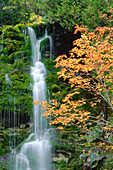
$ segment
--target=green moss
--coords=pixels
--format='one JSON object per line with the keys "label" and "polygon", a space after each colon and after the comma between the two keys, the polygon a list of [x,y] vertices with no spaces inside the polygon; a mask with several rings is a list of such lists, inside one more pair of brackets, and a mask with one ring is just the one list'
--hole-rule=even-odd
{"label": "green moss", "polygon": [[7,54],[13,53],[15,51],[19,51],[21,47],[22,43],[21,41],[13,40],[12,40],[8,38],[4,40],[4,44],[5,44],[7,50],[6,53]]}
{"label": "green moss", "polygon": [[54,73],[48,73],[46,77],[46,83],[49,84],[50,83],[49,87],[50,85],[51,87],[53,83],[57,84],[58,82],[58,75]]}
{"label": "green moss", "polygon": [[[26,28],[26,26],[22,24],[19,24],[14,27],[12,26],[8,26],[8,25],[3,27],[4,35],[3,47],[3,51],[2,50],[1,54],[4,53],[4,55],[0,57],[0,63],[1,61],[0,70],[0,89],[2,92],[0,100],[0,108],[1,112],[3,112],[5,107],[8,110],[12,109],[12,113],[14,110],[14,103],[13,98],[15,98],[16,109],[17,113],[22,114],[31,115],[32,113],[32,93],[30,85],[30,78],[28,66],[30,63],[31,57],[30,59],[31,54],[30,47],[30,39],[28,39],[26,43],[25,40],[25,35],[21,32],[23,31],[21,30]],[[5,75],[7,72],[10,80],[10,82],[6,81],[5,79]],[[20,106],[21,104],[22,110],[17,109],[19,104]]]}
{"label": "green moss", "polygon": [[14,31],[14,27],[10,25],[3,25],[3,31],[6,32],[10,31]]}
{"label": "green moss", "polygon": [[9,137],[5,131],[3,131],[4,139],[4,145],[7,146],[9,145]]}
{"label": "green moss", "polygon": [[0,152],[2,148],[3,146],[3,144],[0,140]]}
{"label": "green moss", "polygon": [[27,28],[27,25],[20,23],[16,25],[15,28],[20,28],[24,29]]}

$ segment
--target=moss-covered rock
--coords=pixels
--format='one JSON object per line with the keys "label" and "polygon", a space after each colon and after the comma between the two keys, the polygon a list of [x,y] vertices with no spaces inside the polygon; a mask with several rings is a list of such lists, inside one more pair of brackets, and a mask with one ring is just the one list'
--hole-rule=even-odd
{"label": "moss-covered rock", "polygon": [[[27,115],[26,121],[30,121],[29,120],[28,116],[32,114],[32,93],[30,85],[30,71],[29,67],[31,58],[30,57],[31,53],[30,46],[30,40],[28,37],[26,40],[26,36],[23,31],[27,27],[23,24],[19,24],[15,26],[13,26],[7,25],[3,26],[2,30],[3,34],[3,43],[1,39],[1,41],[3,44],[3,49],[1,53],[0,54],[4,53],[4,55],[1,55],[0,58],[1,65],[0,66],[0,91],[2,91],[0,101],[0,109],[2,116],[2,121],[3,125],[6,123],[6,129],[8,125],[9,126],[6,118],[9,113],[10,111],[11,113],[9,114],[13,117],[15,111],[17,115],[26,117]],[[8,76],[8,80],[6,80],[6,72]],[[5,118],[4,116],[4,111],[6,114]],[[20,104],[22,109],[20,111]],[[13,122],[12,120],[11,125],[12,127]],[[5,121],[4,123],[3,121],[4,119]],[[15,102],[15,107],[14,105]]]}

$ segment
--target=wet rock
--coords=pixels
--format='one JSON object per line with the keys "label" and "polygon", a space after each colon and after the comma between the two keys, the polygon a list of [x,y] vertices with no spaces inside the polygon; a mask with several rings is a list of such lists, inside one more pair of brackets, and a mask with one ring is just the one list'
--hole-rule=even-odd
{"label": "wet rock", "polygon": [[30,124],[28,123],[26,123],[25,126],[25,128],[30,128]]}

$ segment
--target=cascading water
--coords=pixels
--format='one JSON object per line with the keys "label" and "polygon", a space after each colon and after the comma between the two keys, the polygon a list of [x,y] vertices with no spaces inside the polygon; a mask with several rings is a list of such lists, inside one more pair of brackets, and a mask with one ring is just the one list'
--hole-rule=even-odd
{"label": "cascading water", "polygon": [[[51,160],[51,145],[48,137],[48,133],[49,131],[47,127],[47,121],[45,117],[41,116],[41,115],[43,112],[42,106],[38,105],[34,107],[34,133],[29,136],[23,145],[21,151],[21,153],[17,154],[16,159],[16,170],[50,170],[52,169]],[[33,90],[33,100],[37,99],[37,100],[41,101],[45,101],[46,99],[47,90],[45,80],[46,70],[43,63],[39,61],[41,60],[40,44],[44,39],[48,38],[50,43],[50,60],[52,57],[52,41],[51,37],[47,35],[47,31],[45,31],[45,36],[42,38],[38,40],[36,40],[36,36],[34,31],[32,28],[28,27],[28,29],[30,36],[31,41],[32,53],[33,63],[34,67],[31,67],[31,77],[32,75],[34,81]]]}
{"label": "cascading water", "polygon": [[[3,50],[3,46],[4,36],[4,31],[2,34],[2,44],[0,46],[0,51]],[[1,56],[4,56],[4,53],[2,53]]]}

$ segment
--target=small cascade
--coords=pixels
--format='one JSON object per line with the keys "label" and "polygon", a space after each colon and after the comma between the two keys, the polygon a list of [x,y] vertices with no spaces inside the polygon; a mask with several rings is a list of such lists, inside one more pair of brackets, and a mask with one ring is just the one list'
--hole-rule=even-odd
{"label": "small cascade", "polygon": [[[11,98],[9,94],[8,95],[8,102],[7,100],[8,103],[4,109],[4,113],[1,117],[3,118],[1,120],[5,119],[4,120],[2,123],[3,126],[7,128],[8,127],[10,127],[11,116],[11,112],[8,107],[9,104],[10,106]],[[8,75],[8,73],[5,74],[5,79],[6,85],[5,90],[6,92],[9,91],[10,87],[11,87],[12,83]]]}
{"label": "small cascade", "polygon": [[10,84],[8,85],[12,85],[12,82],[9,77],[7,73],[5,75],[5,80]]}
{"label": "small cascade", "polygon": [[[46,118],[41,115],[43,112],[42,106],[39,105],[39,104],[36,106],[34,106],[34,133],[29,136],[24,143],[22,147],[21,151],[16,157],[16,170],[50,170],[52,169],[51,156],[51,144],[49,138],[49,132],[51,129],[49,130],[49,129]],[[38,99],[36,100],[42,101],[46,101],[47,99],[47,94],[48,92],[45,81],[46,71],[46,69],[44,65],[40,60],[42,59],[40,49],[40,45],[43,40],[47,38],[49,39],[50,45],[50,59],[52,59],[52,40],[50,36],[48,35],[47,34],[47,30],[45,30],[45,34],[44,37],[43,37],[38,40],[37,41],[36,36],[34,31],[32,28],[28,27],[28,29],[31,41],[32,54],[33,64],[35,66],[31,67],[31,77],[32,75],[34,81],[33,88],[33,100]]]}
{"label": "small cascade", "polygon": [[[7,108],[8,106],[6,108],[6,113],[4,115],[4,120],[6,116],[6,120],[7,120],[9,121],[5,122],[4,126],[7,127],[11,127],[11,110],[10,110]],[[6,91],[8,91],[10,88],[12,84],[12,82],[9,77],[8,73],[5,74],[6,87]],[[8,93],[8,99],[9,99],[8,103],[12,102],[11,101],[11,97]],[[8,120],[7,118],[8,116]]]}
{"label": "small cascade", "polygon": [[26,29],[22,29],[22,32],[25,36],[25,42],[27,42],[28,38],[27,34],[27,30]]}
{"label": "small cascade", "polygon": [[52,61],[52,54],[53,46],[52,37],[47,35],[47,29],[45,29],[45,38],[48,38],[50,42],[50,58]]}
{"label": "small cascade", "polygon": [[13,137],[14,143],[14,150],[13,148],[12,153],[16,154],[14,153],[16,153],[15,148],[16,147],[15,142],[16,138],[15,140],[16,131],[15,133],[16,123],[16,111],[15,98],[14,99],[14,116],[13,114],[14,118],[13,117],[14,121],[14,134],[13,132],[14,139]]}
{"label": "small cascade", "polygon": [[[2,44],[0,46],[0,51],[3,50],[3,45],[4,35],[4,31],[2,34]],[[4,53],[2,53],[1,56],[4,56]]]}
{"label": "small cascade", "polygon": [[[19,118],[19,114],[16,113],[16,102],[15,104],[16,99],[13,95],[13,98],[9,93],[8,96],[8,103],[10,107],[12,104],[12,109],[8,107],[8,104],[7,106],[4,110],[4,115],[2,116],[4,119],[4,127],[8,128],[9,144],[9,149],[10,149],[12,154],[15,154],[16,152],[15,147],[16,149],[16,142],[17,144],[16,139],[18,134],[17,133],[17,126],[19,129],[19,121],[18,123]],[[12,87],[12,81],[11,81],[9,76],[7,72],[5,75],[6,87],[6,91],[9,91]]]}

